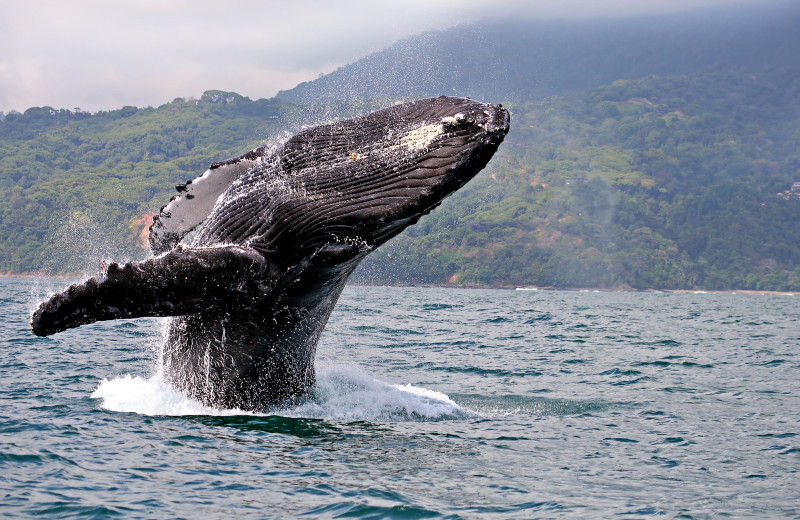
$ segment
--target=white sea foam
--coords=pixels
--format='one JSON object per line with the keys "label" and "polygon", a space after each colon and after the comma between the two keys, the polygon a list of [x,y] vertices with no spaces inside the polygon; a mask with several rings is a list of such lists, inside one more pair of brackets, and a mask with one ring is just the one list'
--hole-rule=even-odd
{"label": "white sea foam", "polygon": [[295,408],[278,410],[265,414],[257,414],[235,409],[215,409],[189,398],[166,383],[158,376],[147,378],[125,374],[109,380],[103,379],[90,397],[101,400],[101,407],[109,411],[133,413],[151,416],[211,415],[216,416],[249,415],[278,415],[289,417],[352,421],[393,422],[400,421],[424,421],[466,417],[471,415],[444,394],[408,384],[394,385],[376,379],[360,371],[357,367],[336,365],[318,369],[317,382],[310,396]]}
{"label": "white sea foam", "polygon": [[189,398],[166,383],[157,376],[146,378],[125,374],[109,380],[103,379],[96,390],[92,393],[90,397],[102,400],[102,409],[118,412],[125,412],[153,416],[214,415],[238,415],[246,413],[239,410],[221,410],[208,407],[197,401]]}
{"label": "white sea foam", "polygon": [[408,384],[402,385],[393,385],[376,379],[362,372],[355,366],[334,365],[319,370],[317,383],[314,389],[312,398],[284,414],[289,416],[344,420],[388,421],[427,420],[461,417],[469,414],[444,394]]}

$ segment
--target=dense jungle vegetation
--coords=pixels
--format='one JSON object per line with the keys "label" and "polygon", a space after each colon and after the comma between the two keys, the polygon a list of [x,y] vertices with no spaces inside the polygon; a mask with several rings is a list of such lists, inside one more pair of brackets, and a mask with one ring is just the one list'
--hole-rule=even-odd
{"label": "dense jungle vegetation", "polygon": [[196,177],[215,161],[239,155],[263,143],[266,137],[286,127],[286,105],[272,100],[253,101],[233,93],[208,91],[198,100],[177,99],[157,108],[130,107],[95,114],[45,107],[32,108],[21,114],[8,114],[0,124],[0,272],[73,272],[96,266],[99,258],[143,256],[144,251],[137,248],[141,231],[151,224],[149,216],[167,202],[176,183]]}
{"label": "dense jungle vegetation", "polygon": [[800,290],[800,199],[779,195],[800,180],[800,72],[796,58],[800,9],[789,2],[778,9],[720,10],[650,20],[562,23],[490,22],[419,35],[270,99],[252,100],[232,92],[208,91],[198,100],[179,98],[156,108],[129,107],[98,113],[39,107],[0,116],[0,273],[69,273],[94,271],[100,260],[142,258],[149,253],[143,246],[151,217],[174,193],[174,185],[201,174],[212,161],[238,156],[268,140],[279,141],[303,125],[356,114],[403,99],[446,93],[502,102],[512,110],[512,130],[488,168],[419,223],[367,258],[352,280],[362,283],[417,283],[463,285],[694,289]]}
{"label": "dense jungle vegetation", "polygon": [[392,273],[403,272],[408,282],[433,283],[647,288],[800,290],[800,201],[776,196],[800,180],[800,78],[791,72],[757,75],[738,73],[646,78],[633,81],[625,80],[572,97],[552,97],[542,102],[512,105],[513,130],[488,170],[402,236],[367,260],[359,275],[365,280],[394,280]]}
{"label": "dense jungle vegetation", "polygon": [[[353,279],[360,282],[597,287],[800,290],[800,202],[775,196],[800,178],[800,79],[790,72],[759,73],[715,73],[623,80],[573,96],[547,98],[541,102],[512,103],[513,129],[488,169],[404,234],[371,256]],[[169,199],[174,184],[200,174],[212,161],[241,154],[285,128],[301,109],[275,100],[252,101],[232,93],[209,91],[199,101],[179,99],[157,108],[128,108],[94,115],[38,107],[0,122],[0,271],[11,272],[90,270],[100,258],[143,257],[147,252],[138,246],[151,214]]]}

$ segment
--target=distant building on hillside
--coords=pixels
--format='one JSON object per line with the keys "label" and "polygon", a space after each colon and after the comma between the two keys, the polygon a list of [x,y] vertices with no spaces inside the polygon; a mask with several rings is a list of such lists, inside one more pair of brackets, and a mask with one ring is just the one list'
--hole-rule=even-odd
{"label": "distant building on hillside", "polygon": [[778,193],[777,196],[782,198],[786,200],[800,200],[800,182],[796,182],[792,184],[791,189]]}

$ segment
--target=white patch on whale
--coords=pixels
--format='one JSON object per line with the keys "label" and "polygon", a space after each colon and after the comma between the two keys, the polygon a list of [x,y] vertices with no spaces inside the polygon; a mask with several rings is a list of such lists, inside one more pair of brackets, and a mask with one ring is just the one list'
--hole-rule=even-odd
{"label": "white patch on whale", "polygon": [[402,148],[415,152],[426,149],[438,138],[444,133],[443,125],[439,123],[431,123],[427,124],[422,124],[414,128],[408,132],[401,138],[398,144],[389,147],[390,150],[396,150]]}

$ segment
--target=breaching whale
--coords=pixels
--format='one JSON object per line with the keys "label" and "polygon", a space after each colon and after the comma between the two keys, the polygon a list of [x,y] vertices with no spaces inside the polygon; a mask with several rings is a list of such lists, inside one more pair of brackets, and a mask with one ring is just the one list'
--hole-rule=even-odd
{"label": "breaching whale", "polygon": [[177,186],[178,193],[154,218],[149,237],[155,257],[141,262],[109,265],[105,274],[71,286],[40,304],[30,323],[34,334],[44,336],[97,321],[148,316],[171,317],[163,349],[164,377],[189,396],[212,406],[250,410],[291,404],[315,383],[314,360],[318,339],[347,280],[360,261],[369,253],[429,212],[486,166],[509,130],[510,115],[503,107],[463,98],[439,97],[392,106],[361,117],[304,130],[276,148],[260,147],[238,158],[214,164],[198,178]]}

